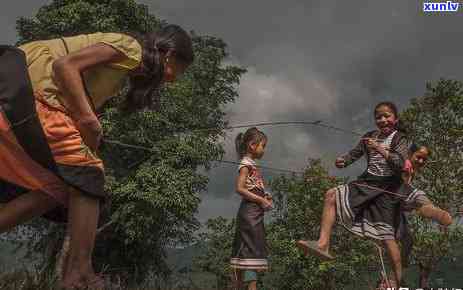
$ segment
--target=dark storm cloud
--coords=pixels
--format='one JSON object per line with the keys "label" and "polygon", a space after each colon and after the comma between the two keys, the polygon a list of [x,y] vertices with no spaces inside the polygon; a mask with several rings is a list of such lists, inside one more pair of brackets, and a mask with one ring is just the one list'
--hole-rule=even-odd
{"label": "dark storm cloud", "polygon": [[7,1],[0,10],[0,44],[15,44],[17,39],[16,26],[16,20],[20,17],[29,17],[35,13],[38,10],[36,9],[49,2],[44,0],[21,0],[17,1]]}
{"label": "dark storm cloud", "polygon": [[[223,38],[229,46],[230,57],[225,64],[235,64],[247,67],[248,73],[243,76],[239,89],[240,95],[238,102],[226,108],[231,125],[265,121],[299,121],[322,120],[327,123],[361,132],[373,128],[372,110],[376,102],[387,99],[394,101],[401,107],[406,106],[410,99],[423,93],[426,81],[436,80],[442,77],[463,79],[461,52],[463,48],[463,9],[455,14],[424,15],[422,11],[422,1],[342,1],[326,0],[322,1],[204,0],[160,0],[156,1],[138,1],[148,5],[153,13],[170,22],[179,24],[200,34],[212,35]],[[335,156],[348,150],[355,144],[357,137],[314,127],[288,126],[262,128],[269,137],[269,144],[263,162],[272,166],[300,170],[305,166],[308,157],[321,158],[329,165],[333,174],[346,175],[357,175],[362,168],[361,164],[350,170],[340,171],[334,170],[331,165]],[[231,216],[236,210],[238,200],[233,188],[236,166],[221,165],[209,172],[211,183],[200,210],[201,219],[219,215]],[[16,1],[12,7],[1,11],[0,23],[4,38],[9,42],[13,41],[14,21],[18,15],[28,15],[46,1]],[[225,159],[235,160],[232,141],[238,131],[232,131],[224,141],[227,152]]]}

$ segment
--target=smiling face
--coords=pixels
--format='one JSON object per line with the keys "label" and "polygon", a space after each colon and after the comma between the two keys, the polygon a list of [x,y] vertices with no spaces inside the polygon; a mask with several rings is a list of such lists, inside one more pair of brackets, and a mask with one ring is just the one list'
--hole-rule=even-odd
{"label": "smiling face", "polygon": [[375,111],[375,121],[378,128],[381,132],[382,134],[387,135],[394,131],[398,122],[398,119],[395,113],[389,106],[383,105],[378,107]]}
{"label": "smiling face", "polygon": [[411,155],[410,160],[412,164],[413,167],[417,170],[421,169],[425,165],[427,160],[428,160],[430,154],[429,150],[425,147],[420,147],[419,150],[416,151]]}

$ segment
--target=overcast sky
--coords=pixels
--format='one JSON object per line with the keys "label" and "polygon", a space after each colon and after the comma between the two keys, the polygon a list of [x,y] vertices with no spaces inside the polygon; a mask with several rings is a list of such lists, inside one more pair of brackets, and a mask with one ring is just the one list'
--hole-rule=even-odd
{"label": "overcast sky", "polygon": [[[152,13],[172,23],[179,24],[189,30],[222,38],[229,45],[230,59],[226,62],[246,67],[248,71],[241,80],[239,101],[227,108],[227,116],[231,124],[238,124],[267,121],[303,121],[322,120],[329,124],[362,132],[374,128],[372,110],[377,101],[392,100],[402,108],[407,105],[411,98],[422,95],[427,81],[448,78],[463,80],[462,60],[463,44],[463,7],[456,13],[425,15],[422,11],[422,1],[342,1],[326,0],[320,1],[282,0],[160,0],[156,1],[138,1],[149,6]],[[321,158],[330,165],[336,156],[350,149],[356,142],[357,137],[314,127],[290,126],[262,128],[269,137],[269,143],[262,164],[277,167],[300,170],[305,166],[308,157]],[[236,167],[223,164],[210,172],[211,181],[208,192],[204,196],[199,215],[202,221],[219,215],[234,216],[240,201],[233,188]],[[4,43],[14,43],[16,38],[15,21],[20,16],[30,16],[42,5],[49,1],[39,0],[17,0],[0,10],[0,32]],[[238,131],[233,131],[225,141],[227,152],[225,159],[235,160],[232,141]],[[340,171],[331,168],[331,172],[338,175],[359,174],[362,168],[361,164],[349,170]],[[266,178],[273,173],[264,171]]]}

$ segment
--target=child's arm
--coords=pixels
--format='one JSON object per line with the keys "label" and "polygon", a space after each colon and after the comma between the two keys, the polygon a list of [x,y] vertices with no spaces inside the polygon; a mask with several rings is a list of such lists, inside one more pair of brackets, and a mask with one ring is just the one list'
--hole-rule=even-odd
{"label": "child's arm", "polygon": [[402,172],[403,169],[406,161],[408,157],[408,142],[406,138],[404,137],[400,137],[400,138],[394,147],[390,150],[385,158],[391,167],[395,172]]}
{"label": "child's arm", "polygon": [[249,201],[254,202],[260,205],[265,209],[270,207],[272,206],[271,201],[268,200],[253,193],[246,188],[246,179],[249,173],[249,168],[245,166],[239,170],[239,173],[236,184],[236,191],[245,199]]}
{"label": "child's arm", "polygon": [[401,136],[394,146],[388,150],[382,146],[373,139],[368,139],[366,142],[366,146],[371,150],[375,150],[381,154],[385,159],[394,171],[399,174],[402,174],[404,168],[405,162],[408,156],[408,143],[405,137]]}
{"label": "child's arm", "polygon": [[365,153],[364,138],[362,138],[356,146],[346,154],[345,154],[341,156],[336,159],[336,167],[341,168],[347,167],[362,157]]}

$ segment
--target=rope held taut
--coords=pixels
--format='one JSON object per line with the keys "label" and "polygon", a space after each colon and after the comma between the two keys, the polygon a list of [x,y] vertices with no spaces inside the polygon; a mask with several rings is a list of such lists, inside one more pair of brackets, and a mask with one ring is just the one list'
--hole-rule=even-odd
{"label": "rope held taut", "polygon": [[[143,146],[128,144],[119,141],[104,139],[103,143],[114,145],[127,148],[143,150],[148,152],[157,153],[154,149]],[[369,188],[384,192],[395,196],[402,199],[406,199],[406,196],[402,194],[386,190],[373,186],[368,185],[360,183],[354,183],[358,186]],[[293,174],[299,174],[303,175],[306,173],[302,171],[284,169],[273,167],[257,165],[257,167],[264,169],[282,172]],[[227,164],[241,165],[242,163],[234,161],[224,160],[213,160],[211,161]],[[321,177],[329,179],[332,177]]]}

